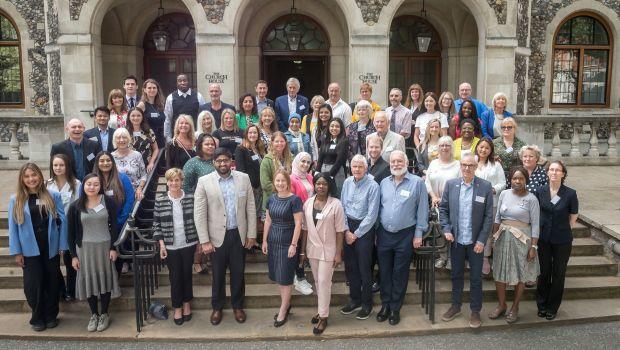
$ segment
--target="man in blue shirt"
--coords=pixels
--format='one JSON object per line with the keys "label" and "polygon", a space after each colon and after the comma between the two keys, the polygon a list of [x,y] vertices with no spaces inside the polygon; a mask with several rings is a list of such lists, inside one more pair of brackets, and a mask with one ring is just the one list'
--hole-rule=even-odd
{"label": "man in blue shirt", "polygon": [[459,96],[460,98],[454,101],[455,105],[455,109],[457,113],[461,110],[461,108],[463,101],[468,99],[472,101],[476,108],[477,116],[481,116],[487,109],[486,105],[482,102],[478,100],[471,96],[472,92],[472,88],[470,84],[466,82],[464,82],[459,85]]}
{"label": "man in blue shirt", "polygon": [[96,155],[102,150],[98,142],[84,138],[84,131],[85,127],[83,122],[80,119],[74,118],[67,123],[65,130],[68,135],[67,139],[52,145],[50,152],[50,159],[56,154],[64,154],[70,159],[71,169],[78,180],[82,181],[85,175],[92,172]]}
{"label": "man in blue shirt", "polygon": [[103,151],[111,152],[115,150],[112,140],[113,140],[113,135],[116,129],[108,127],[108,125],[110,118],[110,110],[104,106],[100,106],[95,109],[95,121],[96,125],[95,127],[84,132],[84,137],[88,139],[99,143],[100,146]]}
{"label": "man in blue shirt", "polygon": [[452,287],[452,306],[442,315],[442,320],[447,322],[452,320],[461,313],[461,302],[464,284],[464,277],[465,259],[469,260],[470,270],[470,304],[471,312],[469,324],[471,328],[478,328],[481,324],[480,312],[482,305],[482,270],[484,246],[491,231],[493,220],[493,189],[489,182],[474,176],[477,167],[477,163],[473,155],[467,154],[461,160],[461,178],[452,179],[446,182],[439,208],[439,217],[442,228],[447,241],[452,242],[450,249]]}
{"label": "man in blue shirt", "polygon": [[407,289],[409,274],[409,267],[412,259],[413,249],[422,246],[422,237],[428,228],[429,205],[428,194],[423,181],[418,177],[407,172],[408,159],[404,151],[395,150],[389,155],[391,175],[381,182],[380,189],[381,196],[380,217],[381,226],[377,235],[377,248],[381,280],[380,287],[382,307],[377,316],[377,321],[382,322],[388,319],[391,325],[397,325],[400,320],[400,311]]}
{"label": "man in blue shirt", "polygon": [[345,233],[344,255],[345,271],[349,285],[350,300],[340,311],[344,314],[350,314],[361,307],[361,309],[355,317],[360,320],[368,319],[372,312],[372,286],[373,282],[372,273],[372,256],[375,238],[375,223],[378,216],[380,201],[379,185],[375,182],[373,176],[367,173],[368,166],[365,157],[358,154],[353,157],[350,164],[353,176],[348,178],[344,181],[341,196],[341,200],[347,220],[348,229]]}

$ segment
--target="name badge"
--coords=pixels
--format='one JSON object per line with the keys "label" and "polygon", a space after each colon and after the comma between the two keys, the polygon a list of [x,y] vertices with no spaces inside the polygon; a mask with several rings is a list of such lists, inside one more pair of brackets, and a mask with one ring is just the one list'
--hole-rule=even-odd
{"label": "name badge", "polygon": [[92,209],[97,213],[104,209],[105,208],[103,204],[101,204],[97,205],[97,206]]}
{"label": "name badge", "polygon": [[485,203],[485,197],[481,196],[476,196],[475,201],[481,203]]}
{"label": "name badge", "polygon": [[246,191],[239,191],[239,197],[245,197],[246,195]]}
{"label": "name badge", "polygon": [[157,118],[159,117],[159,113],[153,112],[151,113],[150,114],[151,118]]}
{"label": "name badge", "polygon": [[96,156],[92,153],[91,153],[87,156],[87,160],[90,161],[92,161],[95,157]]}
{"label": "name badge", "polygon": [[106,196],[114,196],[114,191],[112,190],[107,190],[104,192]]}
{"label": "name badge", "polygon": [[134,137],[140,137],[142,134],[142,132],[140,131],[134,131],[133,134]]}
{"label": "name badge", "polygon": [[237,144],[241,144],[242,140],[242,138],[240,137],[235,137],[235,139],[234,139]]}
{"label": "name badge", "polygon": [[560,201],[561,197],[560,197],[556,195],[557,196],[555,196],[551,199],[551,203],[555,205]]}
{"label": "name badge", "polygon": [[300,111],[305,109],[305,106],[303,105],[302,104],[299,108]]}
{"label": "name badge", "polygon": [[505,149],[506,153],[511,153],[513,152],[513,148],[511,147],[509,147]]}
{"label": "name badge", "polygon": [[385,148],[385,152],[391,152],[395,149],[394,148],[393,146],[389,146]]}
{"label": "name badge", "polygon": [[330,145],[329,149],[332,150],[336,149],[336,145],[335,144],[331,144],[333,145]]}
{"label": "name badge", "polygon": [[318,220],[322,220],[324,217],[323,213],[317,213],[316,215],[316,219]]}
{"label": "name badge", "polygon": [[502,205],[500,209],[502,212],[508,211],[506,210],[508,209],[506,205]]}
{"label": "name badge", "polygon": [[36,199],[35,202],[36,205],[39,206],[41,205],[41,203],[40,199]]}
{"label": "name badge", "polygon": [[408,198],[410,195],[410,191],[405,190],[401,190],[399,193],[401,197]]}
{"label": "name badge", "polygon": [[95,135],[94,137],[90,137],[89,140],[97,142],[98,140],[98,139]]}
{"label": "name badge", "polygon": [[260,156],[255,154],[256,155],[254,155],[250,158],[255,161],[256,161],[260,160]]}

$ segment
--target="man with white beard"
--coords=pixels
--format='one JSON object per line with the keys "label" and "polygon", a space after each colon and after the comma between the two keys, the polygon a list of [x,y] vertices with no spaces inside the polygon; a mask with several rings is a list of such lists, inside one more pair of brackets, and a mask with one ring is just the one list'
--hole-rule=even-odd
{"label": "man with white beard", "polygon": [[409,267],[412,259],[413,249],[422,246],[422,237],[428,227],[428,217],[429,213],[428,194],[423,181],[418,177],[407,172],[408,159],[405,153],[399,150],[395,150],[390,155],[390,169],[392,175],[381,181],[380,188],[381,197],[380,210],[380,219],[381,225],[377,235],[377,245],[379,268],[381,278],[380,287],[382,306],[376,318],[379,323],[389,319],[390,325],[397,325],[400,320],[400,309],[406,294],[409,274]]}

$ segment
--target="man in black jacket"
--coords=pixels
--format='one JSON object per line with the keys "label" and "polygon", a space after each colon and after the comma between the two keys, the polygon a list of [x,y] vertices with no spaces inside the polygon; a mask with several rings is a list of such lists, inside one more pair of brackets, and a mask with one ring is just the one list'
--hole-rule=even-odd
{"label": "man in black jacket", "polygon": [[104,106],[100,106],[95,109],[95,119],[96,127],[95,127],[84,132],[84,138],[94,141],[98,142],[102,150],[111,152],[115,149],[113,145],[113,135],[116,129],[108,127],[108,125],[110,118],[110,110]]}
{"label": "man in black jacket", "polygon": [[84,138],[84,124],[80,119],[74,118],[69,121],[65,129],[68,135],[68,139],[52,145],[50,153],[50,158],[56,154],[65,154],[70,160],[72,170],[77,179],[82,180],[86,174],[92,172],[95,157],[102,149],[98,142],[90,140]]}
{"label": "man in black jacket", "polygon": [[369,162],[368,172],[373,176],[375,181],[380,184],[383,179],[391,175],[390,168],[388,162],[384,160],[381,154],[383,146],[383,140],[379,136],[373,135],[367,136],[366,143],[367,143],[366,150]]}
{"label": "man in black jacket", "polygon": [[260,116],[261,111],[266,107],[274,108],[274,101],[268,98],[267,99],[268,90],[268,86],[267,82],[263,80],[258,80],[255,87],[256,94],[256,98],[257,110]]}

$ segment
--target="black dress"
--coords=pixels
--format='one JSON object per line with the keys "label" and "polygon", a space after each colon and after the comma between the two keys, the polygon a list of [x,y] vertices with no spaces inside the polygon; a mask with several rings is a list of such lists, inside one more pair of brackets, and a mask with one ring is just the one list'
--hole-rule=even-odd
{"label": "black dress", "polygon": [[241,130],[235,131],[226,131],[221,129],[217,129],[212,135],[219,141],[219,147],[227,148],[234,157],[235,151],[238,145],[242,143],[243,136],[243,132]]}
{"label": "black dress", "polygon": [[144,101],[145,107],[144,115],[149,125],[152,129],[155,135],[158,147],[161,151],[165,146],[164,127],[165,115],[163,111],[159,111],[154,105]]}
{"label": "black dress", "polygon": [[300,198],[295,195],[285,198],[278,197],[277,194],[272,194],[267,203],[267,207],[271,220],[271,224],[267,240],[268,246],[268,262],[269,278],[273,281],[280,285],[292,285],[299,256],[296,253],[294,257],[288,259],[288,251],[291,244],[295,229],[294,214],[302,212],[302,203]]}
{"label": "black dress", "polygon": [[196,156],[196,152],[192,149],[186,149],[180,142],[174,139],[167,144],[165,149],[166,165],[167,169],[173,168],[177,168],[182,169],[187,161]]}

